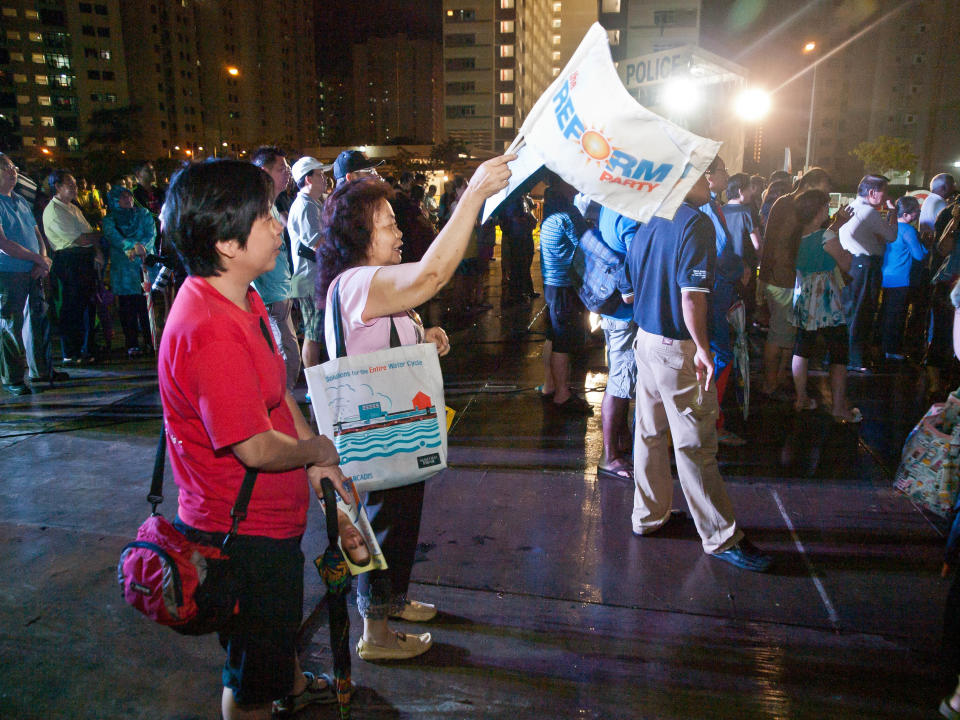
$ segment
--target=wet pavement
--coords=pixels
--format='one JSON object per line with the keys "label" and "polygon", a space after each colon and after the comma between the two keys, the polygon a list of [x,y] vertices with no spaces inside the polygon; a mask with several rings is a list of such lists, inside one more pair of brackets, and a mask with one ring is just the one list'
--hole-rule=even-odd
{"label": "wet pavement", "polygon": [[[443,363],[449,405],[458,411],[450,436],[450,470],[429,482],[411,596],[438,604],[443,613],[430,627],[436,646],[423,657],[394,665],[354,662],[355,718],[931,718],[944,690],[936,658],[946,583],[939,576],[942,530],[891,488],[900,446],[926,405],[917,368],[851,380],[850,395],[867,419],[860,428],[835,424],[825,412],[794,414],[788,405],[756,404],[745,422],[733,406],[728,412],[730,426],[749,440],[745,448],[721,448],[720,461],[740,523],[755,543],[776,556],[776,570],[764,576],[740,571],[703,555],[692,521],[680,513],[657,535],[640,538],[631,534],[632,486],[594,476],[600,450],[599,405],[606,377],[602,347],[591,345],[574,369],[574,378],[598,412],[593,418],[556,418],[537,396],[544,322],[542,298],[500,313],[498,287],[491,288],[489,309],[452,332],[453,352]],[[161,414],[151,362],[123,360],[72,371],[72,380],[31,397],[0,400],[0,718],[219,718],[221,651],[214,637],[185,638],[150,623],[123,604],[116,585],[116,556],[149,511],[145,501]],[[324,592],[310,561],[325,547],[322,515],[315,506],[302,547],[307,556],[305,667],[329,670],[331,660],[323,610],[314,611]],[[305,711],[302,718],[334,718],[330,708]],[[828,399],[823,372],[812,381],[821,400]],[[176,509],[170,480],[165,513]],[[351,606],[353,643],[360,621]],[[678,489],[673,506],[686,510]]]}

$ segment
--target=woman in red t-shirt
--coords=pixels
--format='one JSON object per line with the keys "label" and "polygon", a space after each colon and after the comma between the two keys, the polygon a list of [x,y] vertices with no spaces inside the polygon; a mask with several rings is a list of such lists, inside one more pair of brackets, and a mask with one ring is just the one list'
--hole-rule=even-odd
{"label": "woman in red t-shirt", "polygon": [[244,162],[222,161],[187,167],[173,180],[161,215],[164,231],[176,248],[190,274],[173,303],[160,345],[158,371],[170,462],[179,491],[176,527],[196,541],[218,543],[231,528],[230,512],[247,467],[259,470],[247,511],[230,553],[241,584],[236,618],[219,637],[228,655],[223,672],[222,717],[269,718],[274,710],[294,712],[310,704],[337,702],[329,676],[301,672],[294,647],[303,605],[303,556],[299,545],[306,523],[310,486],[320,498],[320,478],[329,477],[345,499],[337,451],[328,438],[314,434],[285,385],[284,361],[272,342],[264,303],[250,286],[253,279],[273,268],[281,246],[281,226],[271,217],[272,181],[263,170]]}

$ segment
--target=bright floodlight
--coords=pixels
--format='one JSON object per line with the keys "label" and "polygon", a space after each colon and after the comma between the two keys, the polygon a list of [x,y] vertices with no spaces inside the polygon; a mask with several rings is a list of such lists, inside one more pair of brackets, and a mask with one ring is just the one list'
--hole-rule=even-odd
{"label": "bright floodlight", "polygon": [[699,88],[690,78],[682,77],[669,79],[665,84],[661,96],[661,103],[668,113],[682,116],[689,115],[700,105],[701,95]]}
{"label": "bright floodlight", "polygon": [[805,44],[803,48],[803,53],[809,53],[815,50],[817,46],[816,42],[810,41]]}
{"label": "bright floodlight", "polygon": [[735,104],[735,109],[738,116],[745,120],[754,122],[762,119],[768,114],[771,104],[770,94],[760,89],[752,88],[743,91],[737,98]]}

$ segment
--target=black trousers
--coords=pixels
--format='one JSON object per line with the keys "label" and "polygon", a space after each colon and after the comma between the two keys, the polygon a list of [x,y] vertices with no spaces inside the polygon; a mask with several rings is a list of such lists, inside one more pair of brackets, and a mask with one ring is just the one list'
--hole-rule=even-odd
{"label": "black trousers", "polygon": [[61,306],[59,320],[59,330],[62,340],[64,358],[76,358],[89,355],[94,351],[92,345],[96,309],[95,298],[97,287],[97,273],[94,265],[95,251],[92,247],[76,247],[58,251],[54,255],[52,273],[59,282],[61,289]]}
{"label": "black trousers", "polygon": [[418,541],[424,495],[425,482],[419,482],[409,485],[368,493],[365,503],[369,521],[388,565],[387,570],[374,570],[363,573],[358,577],[358,608],[363,616],[372,619],[382,619],[400,610],[408,589]]}
{"label": "black trousers", "polygon": [[[144,295],[117,295],[119,316],[125,339],[125,346],[128,350],[135,347],[150,347],[150,333],[146,299]],[[144,338],[142,343],[138,342],[138,336]]]}
{"label": "black trousers", "polygon": [[883,299],[881,315],[881,349],[884,355],[893,354],[902,354],[902,350],[907,311],[907,304],[910,287],[883,288]]}
{"label": "black trousers", "polygon": [[847,321],[849,334],[849,365],[854,366],[864,366],[865,350],[871,343],[874,337],[877,308],[882,281],[882,258],[862,255],[853,258],[850,273],[852,280],[844,289],[841,296],[844,313]]}

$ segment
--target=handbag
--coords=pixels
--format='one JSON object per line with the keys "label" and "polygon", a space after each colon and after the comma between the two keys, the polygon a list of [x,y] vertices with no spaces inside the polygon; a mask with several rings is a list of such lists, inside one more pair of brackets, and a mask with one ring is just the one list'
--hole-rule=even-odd
{"label": "handbag", "polygon": [[946,403],[934,404],[910,433],[904,444],[901,462],[896,472],[894,488],[940,517],[949,517],[955,504],[960,486],[960,423],[955,422],[960,406],[960,400],[951,393]]}
{"label": "handbag", "polygon": [[583,233],[575,250],[569,273],[571,281],[585,307],[592,312],[609,315],[615,313],[623,301],[616,282],[625,262],[625,257],[605,244],[597,231],[591,229]]}
{"label": "handbag", "polygon": [[152,506],[151,516],[140,526],[135,540],[124,546],[118,565],[118,579],[125,602],[156,622],[185,635],[198,635],[221,630],[235,612],[239,588],[229,557],[229,549],[240,523],[244,519],[257,474],[257,470],[247,470],[236,501],[231,511],[232,525],[220,546],[192,541],[156,510],[163,500],[162,491],[166,438],[162,431],[158,447],[150,493],[147,498]]}
{"label": "handbag", "polygon": [[335,357],[320,365],[306,368],[305,373],[315,416],[320,432],[332,439],[340,455],[340,465],[344,474],[351,477],[359,493],[407,485],[427,479],[447,467],[447,433],[443,383],[436,347],[432,342],[401,346],[395,324],[390,317],[390,348],[347,357],[338,281],[332,294],[327,321],[332,323],[335,340]]}

